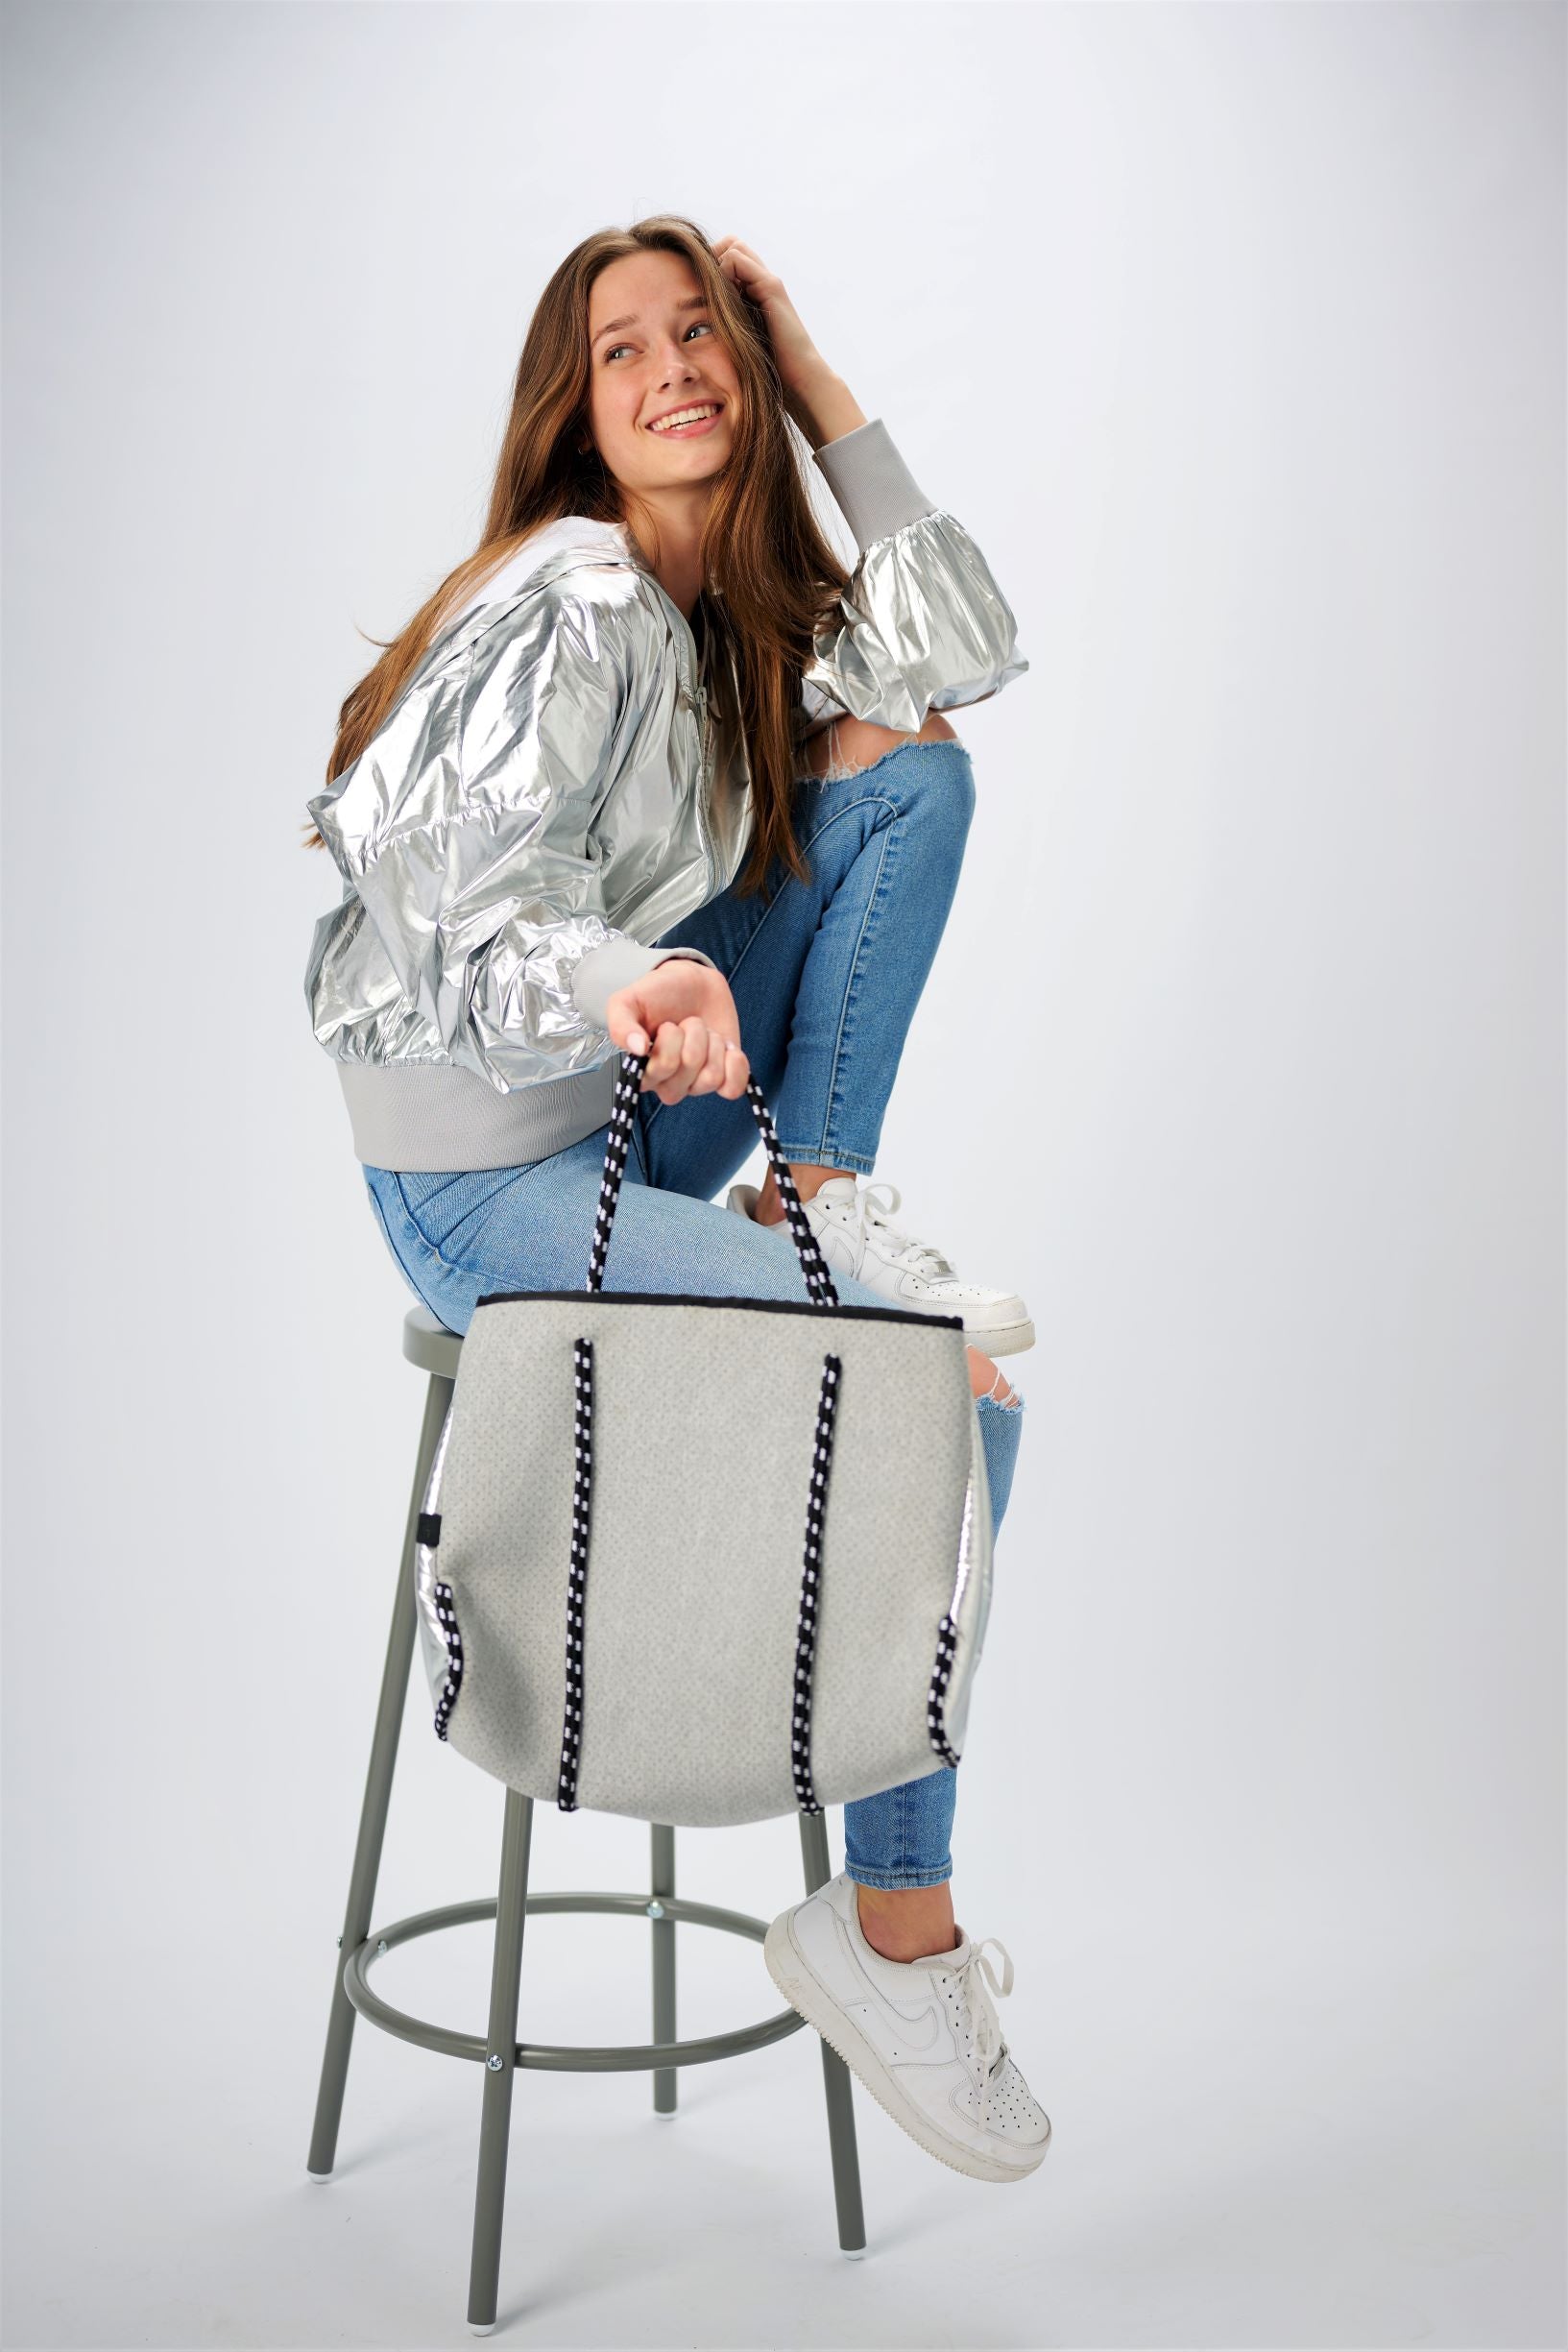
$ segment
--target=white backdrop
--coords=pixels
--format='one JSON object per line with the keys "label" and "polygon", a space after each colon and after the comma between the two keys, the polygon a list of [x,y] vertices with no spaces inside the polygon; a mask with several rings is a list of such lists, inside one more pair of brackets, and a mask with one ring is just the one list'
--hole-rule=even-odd
{"label": "white backdrop", "polygon": [[[641,2075],[519,2078],[501,2290],[514,2340],[566,2345],[1541,2345],[1561,2342],[1564,14],[1562,7],[13,5],[5,19],[8,1431],[6,1921],[8,2342],[289,2346],[463,2341],[478,2074],[359,2026],[335,2180],[303,2171],[334,1953],[421,1406],[398,1328],[410,1299],[373,1223],[335,1079],[309,1032],[302,974],[336,876],[297,845],[337,704],[476,535],[527,314],[561,255],[591,228],[666,207],[738,233],[774,267],[867,413],[983,546],[1018,615],[1030,674],[961,715],[980,806],[944,951],[923,1000],[876,1173],[971,1278],[1020,1287],[1041,1333],[953,1833],[959,1922],[1016,1966],[1001,2021],[1056,2128],[1048,2165],[1014,2199],[997,2199],[927,2157],[857,2093],[870,2259],[835,2250],[819,2069],[809,2030],[753,2057],[685,2072],[673,2124]],[[409,1704],[377,1921],[495,1888],[500,1791],[436,1743],[422,1686]],[[641,2040],[649,2028],[641,1932],[605,1919],[530,1928],[522,1991],[528,2038]],[[771,1917],[802,1892],[796,1825],[680,1834],[680,1890]],[[634,1824],[538,1807],[534,1888],[639,1885],[646,1834]],[[688,1931],[681,1939],[682,2030],[731,2026],[777,2007],[755,1946]],[[484,1935],[395,1955],[391,1998],[482,2025]]]}

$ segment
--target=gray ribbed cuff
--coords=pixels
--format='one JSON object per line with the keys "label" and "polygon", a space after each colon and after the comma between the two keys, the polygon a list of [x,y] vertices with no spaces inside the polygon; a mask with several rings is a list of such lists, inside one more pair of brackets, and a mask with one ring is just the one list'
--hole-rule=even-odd
{"label": "gray ribbed cuff", "polygon": [[918,486],[880,417],[818,448],[813,456],[854,533],[859,551],[905,524],[935,510],[934,504]]}
{"label": "gray ribbed cuff", "polygon": [[608,995],[627,986],[671,956],[701,962],[713,969],[718,968],[710,956],[689,946],[649,947],[628,937],[617,937],[592,949],[579,960],[571,975],[571,992],[580,1010],[599,1027],[606,1028]]}

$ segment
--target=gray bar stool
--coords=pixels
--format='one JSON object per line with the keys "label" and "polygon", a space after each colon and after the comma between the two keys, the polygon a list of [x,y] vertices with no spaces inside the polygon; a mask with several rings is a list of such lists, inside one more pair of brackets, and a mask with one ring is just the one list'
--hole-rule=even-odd
{"label": "gray bar stool", "polygon": [[[527,1892],[533,1800],[506,1790],[498,1894],[422,1912],[373,1932],[370,1924],[416,1637],[415,1549],[419,1515],[458,1368],[462,1340],[422,1306],[406,1313],[401,1352],[429,1378],[384,1670],[332,1995],[307,2170],[321,2182],[332,2174],[355,2015],[406,2041],[484,2066],[474,2226],[467,2317],[475,2334],[488,2335],[495,2324],[513,2076],[518,2068],[591,2072],[652,2070],[654,2112],[675,2115],[677,2068],[739,2055],[797,2032],[807,2022],[791,2007],[751,2026],[685,2041],[676,2040],[676,1925],[682,1920],[763,1941],[769,1922],[675,1895],[675,1828],[652,1822],[649,1892]],[[570,1910],[642,1916],[651,1921],[652,2043],[606,2048],[535,2045],[516,2039],[525,1916]],[[489,1918],[495,1922],[489,2020],[484,2035],[461,2032],[398,2011],[372,1990],[370,1969],[388,1951],[418,1936]],[[839,2244],[847,2256],[861,2257],[865,2242],[850,2075],[842,2060],[821,2042]],[[799,1823],[808,1894],[832,1876],[825,1814],[802,1815]]]}

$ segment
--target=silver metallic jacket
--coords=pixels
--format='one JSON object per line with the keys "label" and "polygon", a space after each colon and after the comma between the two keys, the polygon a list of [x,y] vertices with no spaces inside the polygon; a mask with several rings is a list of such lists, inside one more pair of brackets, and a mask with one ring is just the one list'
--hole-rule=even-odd
{"label": "silver metallic jacket", "polygon": [[[672,954],[712,963],[696,948],[658,948],[659,936],[727,888],[745,861],[752,787],[744,743],[710,718],[711,686],[690,627],[621,526],[572,515],[536,531],[441,634],[361,755],[307,808],[344,877],[343,899],[315,925],[304,986],[315,1036],[338,1067],[359,1160],[394,1170],[458,1170],[519,1164],[566,1148],[608,1120],[619,1057],[605,1022],[608,997]],[[860,552],[837,617],[817,635],[796,718],[800,744],[840,714],[917,732],[929,714],[982,701],[1029,667],[1017,652],[1014,617],[965,526],[925,497],[878,418],[815,451]],[[733,675],[721,704],[738,705]]]}

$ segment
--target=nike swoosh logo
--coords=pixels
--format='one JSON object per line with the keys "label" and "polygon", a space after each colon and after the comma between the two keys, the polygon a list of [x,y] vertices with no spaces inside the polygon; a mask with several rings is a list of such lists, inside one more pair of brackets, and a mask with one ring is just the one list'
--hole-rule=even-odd
{"label": "nike swoosh logo", "polygon": [[918,2021],[908,2019],[897,2011],[892,2018],[884,2007],[872,2008],[869,2003],[864,2021],[865,2027],[875,2026],[877,2040],[886,2039],[891,2047],[896,2045],[897,2055],[923,2054],[934,2047],[938,2032],[938,2020],[930,2012]]}
{"label": "nike swoosh logo", "polygon": [[863,2025],[875,2025],[879,2030],[873,2038],[890,2047],[895,2038],[901,2053],[922,2054],[935,2047],[941,2024],[930,2000],[913,2016],[905,2012],[872,1982],[855,1952],[842,1922],[836,1922],[841,1948],[865,1990]]}

